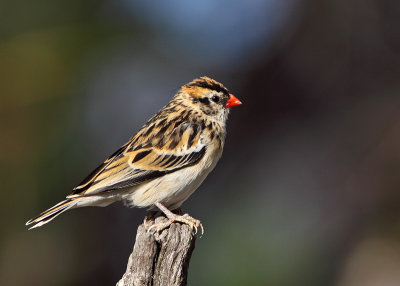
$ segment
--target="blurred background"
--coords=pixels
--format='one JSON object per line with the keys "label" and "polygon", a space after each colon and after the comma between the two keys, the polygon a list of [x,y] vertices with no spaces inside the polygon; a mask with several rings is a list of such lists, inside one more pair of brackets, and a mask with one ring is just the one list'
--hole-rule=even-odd
{"label": "blurred background", "polygon": [[189,270],[189,285],[330,285],[340,286],[400,285],[400,2],[395,0],[256,0],[252,1],[212,0],[195,1],[71,0],[49,1],[5,0],[0,2],[0,166],[1,186],[0,285],[114,285],[123,274],[133,245],[137,226],[144,218],[145,210],[124,208],[120,203],[104,208],[85,208],[66,213],[42,228],[28,231],[25,222],[62,199],[93,169],[134,134],[156,111],[167,103],[180,86],[198,76],[207,75],[225,84],[244,104],[231,111],[224,156],[199,190],[183,205],[183,209],[202,221],[206,231],[202,239],[198,239]]}

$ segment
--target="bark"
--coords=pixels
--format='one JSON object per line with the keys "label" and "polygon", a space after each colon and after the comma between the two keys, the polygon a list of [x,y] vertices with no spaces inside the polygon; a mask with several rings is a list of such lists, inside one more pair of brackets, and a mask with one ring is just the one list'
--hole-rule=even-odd
{"label": "bark", "polygon": [[[152,231],[152,233],[147,231],[148,227],[144,227],[144,223],[138,227],[135,244],[132,252],[129,258],[126,272],[116,286],[139,286],[150,285],[154,286],[169,285],[186,285],[190,258],[195,246],[196,234],[187,224],[174,223],[168,228],[159,233]],[[156,218],[155,223],[167,222],[167,218],[161,216]],[[155,221],[152,221],[147,224],[152,225]]]}

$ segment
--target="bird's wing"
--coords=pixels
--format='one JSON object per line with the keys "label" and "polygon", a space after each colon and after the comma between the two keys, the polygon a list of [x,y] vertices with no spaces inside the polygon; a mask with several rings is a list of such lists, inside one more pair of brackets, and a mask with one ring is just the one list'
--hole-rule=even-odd
{"label": "bird's wing", "polygon": [[201,125],[194,123],[180,123],[177,127],[175,123],[169,123],[173,125],[168,127],[160,127],[148,125],[143,128],[138,134],[111,156],[101,165],[96,169],[75,188],[69,198],[84,195],[91,195],[135,185],[190,166],[202,159],[206,151],[206,146],[200,141]]}

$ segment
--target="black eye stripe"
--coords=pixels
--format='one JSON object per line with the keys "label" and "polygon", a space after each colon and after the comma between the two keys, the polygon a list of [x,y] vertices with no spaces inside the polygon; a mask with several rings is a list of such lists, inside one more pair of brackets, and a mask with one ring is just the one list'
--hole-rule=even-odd
{"label": "black eye stripe", "polygon": [[206,97],[202,98],[199,98],[199,101],[204,104],[207,105],[210,103],[209,99]]}

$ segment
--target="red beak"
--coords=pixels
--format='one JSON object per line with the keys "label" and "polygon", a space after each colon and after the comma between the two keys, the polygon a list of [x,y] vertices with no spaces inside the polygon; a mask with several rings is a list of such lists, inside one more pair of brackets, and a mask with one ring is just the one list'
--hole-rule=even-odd
{"label": "red beak", "polygon": [[241,101],[236,98],[233,94],[229,94],[229,98],[226,103],[226,108],[229,108],[242,104]]}

